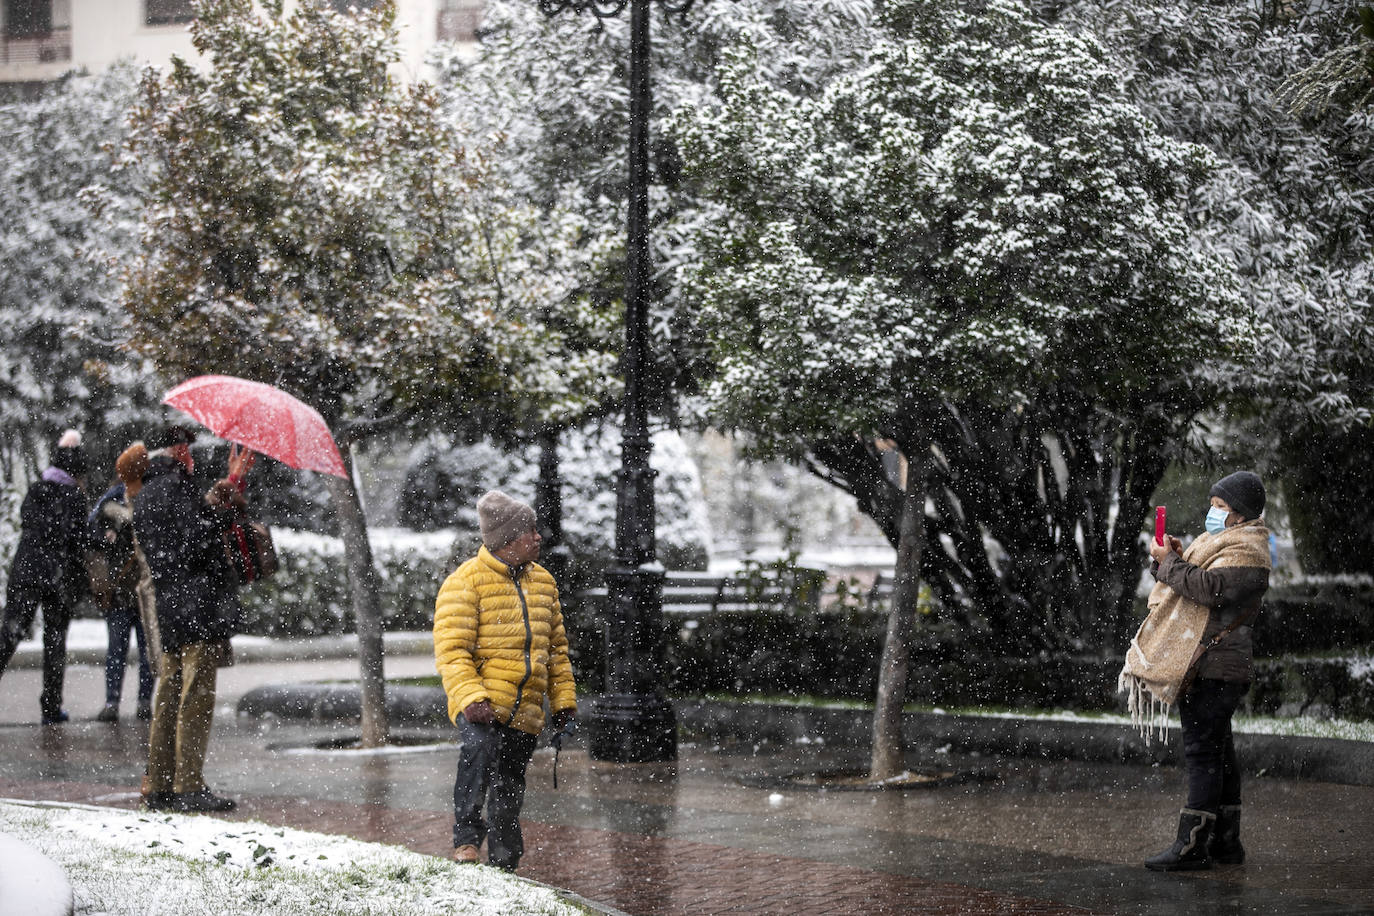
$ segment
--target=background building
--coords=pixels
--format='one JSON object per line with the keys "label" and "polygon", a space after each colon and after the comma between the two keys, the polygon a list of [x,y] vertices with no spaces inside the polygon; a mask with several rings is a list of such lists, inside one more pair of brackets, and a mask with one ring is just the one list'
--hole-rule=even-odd
{"label": "background building", "polygon": [[[174,55],[193,60],[196,56],[187,26],[193,17],[191,0],[0,0],[0,85],[21,88],[40,86],[74,69],[96,72],[125,57],[152,64],[164,63]],[[437,41],[472,42],[481,17],[483,0],[397,0],[397,19],[403,68],[408,75],[423,74],[425,56]],[[328,0],[337,9],[373,6],[378,0]]]}

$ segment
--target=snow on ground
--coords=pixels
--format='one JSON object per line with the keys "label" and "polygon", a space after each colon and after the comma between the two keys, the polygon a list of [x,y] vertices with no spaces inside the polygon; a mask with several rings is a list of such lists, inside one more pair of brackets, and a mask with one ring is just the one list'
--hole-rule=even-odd
{"label": "snow on ground", "polygon": [[[1374,722],[1304,717],[1282,717],[1250,716],[1239,714],[1233,718],[1233,732],[1245,734],[1301,736],[1366,741],[1374,741]],[[1129,715],[1105,713],[1082,713],[1065,710],[1043,711],[1021,710],[1001,710],[995,711],[963,709],[947,711],[936,707],[933,712],[1015,719],[1126,725],[1133,724]],[[1176,708],[1170,722],[1170,727],[1178,728]]]}
{"label": "snow on ground", "polygon": [[[1374,742],[1374,721],[1322,719],[1307,716],[1279,717],[1236,715],[1233,720],[1233,730],[1238,733],[1328,738]],[[1101,712],[1079,712],[1068,710],[957,708],[948,709],[907,704],[903,710],[933,713],[937,715],[954,715],[1039,721],[1051,721],[1132,726],[1129,715]],[[871,713],[872,705],[863,701],[849,700],[817,699],[812,697],[775,697],[765,699],[769,703],[827,708],[862,710]],[[1177,729],[1177,713],[1175,709],[1169,726]],[[800,738],[796,743],[809,743],[810,738]]]}
{"label": "snow on ground", "polygon": [[346,756],[351,760],[363,756],[385,756],[445,752],[452,752],[458,745],[457,740],[431,743],[408,745],[389,745],[373,748],[364,748],[353,746],[335,748],[323,747],[283,748],[278,752],[292,756]]}
{"label": "snow on ground", "polygon": [[[554,890],[484,866],[463,866],[395,847],[250,822],[233,823],[198,815],[155,814],[81,805],[0,800],[0,832],[10,834],[53,860],[65,870],[76,897],[75,916],[313,916],[325,912],[339,916],[408,916],[424,914],[585,916],[586,910],[561,898]],[[27,907],[13,912],[36,912]]]}

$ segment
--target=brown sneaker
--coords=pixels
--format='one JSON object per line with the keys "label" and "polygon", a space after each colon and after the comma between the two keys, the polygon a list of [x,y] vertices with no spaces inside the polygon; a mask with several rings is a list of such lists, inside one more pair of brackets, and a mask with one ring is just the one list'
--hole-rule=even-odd
{"label": "brown sneaker", "polygon": [[455,848],[451,857],[454,862],[466,864],[469,863],[477,863],[479,860],[479,850],[477,846],[473,845],[460,845]]}

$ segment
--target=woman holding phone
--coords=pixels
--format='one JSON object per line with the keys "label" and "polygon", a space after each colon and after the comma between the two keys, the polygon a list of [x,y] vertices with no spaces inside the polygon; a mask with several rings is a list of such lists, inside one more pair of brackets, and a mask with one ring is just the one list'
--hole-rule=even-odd
{"label": "woman holding phone", "polygon": [[1213,863],[1242,864],[1245,854],[1240,838],[1241,782],[1230,721],[1251,680],[1252,652],[1251,628],[1270,580],[1269,532],[1262,518],[1266,495],[1261,479],[1250,471],[1237,471],[1214,483],[1202,533],[1185,551],[1179,538],[1168,536],[1151,541],[1152,572],[1157,582],[1149,597],[1150,612],[1131,644],[1119,683],[1128,696],[1133,717],[1143,724],[1150,715],[1167,715],[1168,706],[1178,703],[1189,792],[1173,845],[1144,862],[1147,868],[1164,871],[1209,869]]}

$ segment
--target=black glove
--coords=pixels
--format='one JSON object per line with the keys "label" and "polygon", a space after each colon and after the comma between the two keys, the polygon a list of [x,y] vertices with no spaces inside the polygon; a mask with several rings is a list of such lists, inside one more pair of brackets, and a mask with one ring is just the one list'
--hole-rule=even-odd
{"label": "black glove", "polygon": [[555,713],[551,720],[556,731],[551,739],[551,743],[555,750],[561,750],[562,743],[572,735],[576,726],[574,710],[566,709]]}

